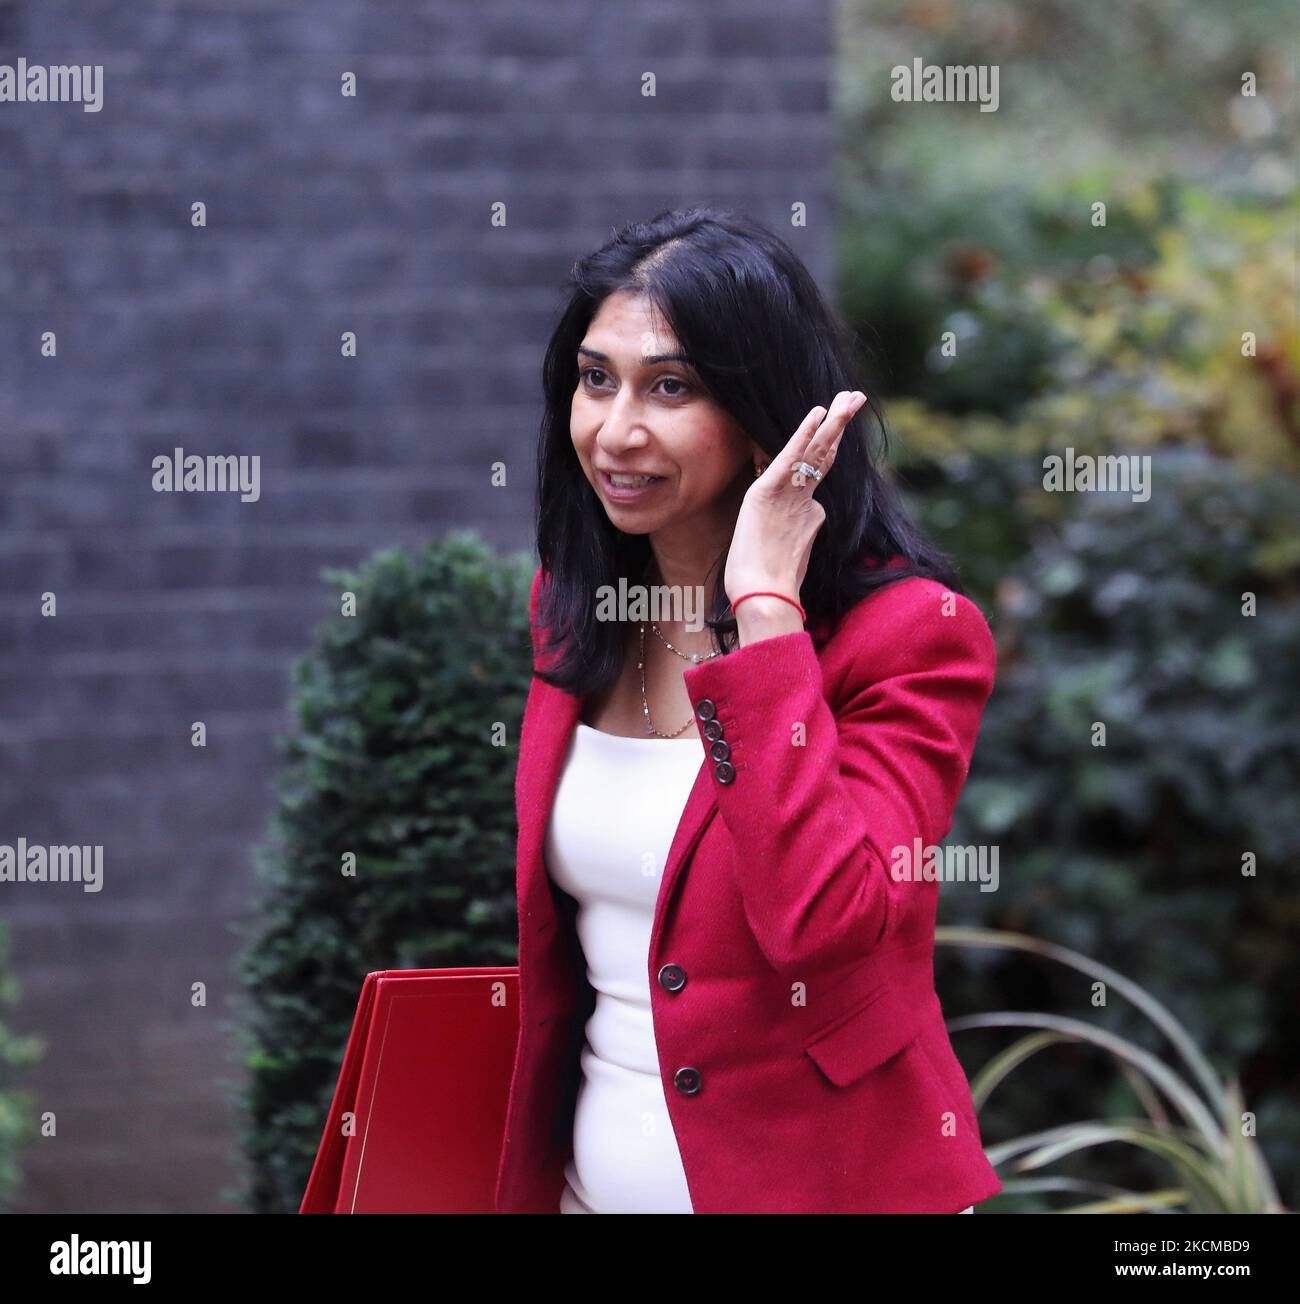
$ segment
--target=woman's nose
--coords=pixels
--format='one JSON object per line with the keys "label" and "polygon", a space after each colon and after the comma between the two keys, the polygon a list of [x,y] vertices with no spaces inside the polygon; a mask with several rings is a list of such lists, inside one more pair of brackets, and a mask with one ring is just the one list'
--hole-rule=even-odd
{"label": "woman's nose", "polygon": [[619,395],[612,402],[606,412],[604,420],[597,434],[597,442],[603,450],[609,453],[617,453],[625,449],[643,446],[648,440],[649,436],[642,423],[638,407],[630,397]]}

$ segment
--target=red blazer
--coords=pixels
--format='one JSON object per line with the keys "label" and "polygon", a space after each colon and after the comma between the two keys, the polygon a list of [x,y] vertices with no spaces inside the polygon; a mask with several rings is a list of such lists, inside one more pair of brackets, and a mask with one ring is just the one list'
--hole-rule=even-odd
{"label": "red blazer", "polygon": [[[934,846],[948,833],[995,674],[994,642],[977,606],[932,580],[909,576],[863,598],[819,647],[808,629],[768,638],[683,671],[701,739],[701,766],[678,826],[660,884],[648,958],[652,1020],[667,1104],[695,1212],[955,1213],[1000,1191],[1003,1185],[985,1157],[967,1080],[950,1044],[932,974],[938,882],[894,880],[889,871],[895,847]],[[580,1051],[594,1000],[574,924],[576,902],[550,880],[542,848],[561,769],[584,700],[533,677],[523,722],[517,775],[520,1028],[496,1188],[498,1212],[557,1212],[572,1136]],[[530,599],[536,669],[539,568]]]}

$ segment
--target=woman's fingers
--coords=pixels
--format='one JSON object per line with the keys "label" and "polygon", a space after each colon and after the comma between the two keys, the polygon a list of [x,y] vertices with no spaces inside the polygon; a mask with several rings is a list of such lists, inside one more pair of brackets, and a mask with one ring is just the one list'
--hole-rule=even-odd
{"label": "woman's fingers", "polygon": [[814,433],[806,449],[802,460],[820,468],[822,458],[837,444],[848,422],[865,401],[865,395],[859,391],[839,393],[832,404],[830,411]]}
{"label": "woman's fingers", "polygon": [[818,426],[826,415],[827,409],[817,406],[810,411],[793,433],[787,443],[765,468],[764,475],[771,478],[770,482],[775,485],[788,481],[795,463],[799,460]]}
{"label": "woman's fingers", "polygon": [[847,423],[865,402],[865,395],[858,391],[841,391],[834,399],[829,410],[808,439],[800,453],[792,457],[788,469],[796,485],[804,486],[808,478],[794,468],[798,462],[806,462],[824,473],[829,469]]}
{"label": "woman's fingers", "polygon": [[771,486],[792,482],[799,486],[806,483],[804,476],[795,470],[796,464],[805,461],[824,472],[829,466],[847,423],[866,400],[861,391],[842,391],[835,396],[829,409],[815,406],[802,421],[787,443],[767,467],[762,478],[768,478]]}

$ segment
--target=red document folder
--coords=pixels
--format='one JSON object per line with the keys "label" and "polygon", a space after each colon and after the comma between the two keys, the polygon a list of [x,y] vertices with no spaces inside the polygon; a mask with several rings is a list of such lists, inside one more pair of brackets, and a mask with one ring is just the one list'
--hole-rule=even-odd
{"label": "red document folder", "polygon": [[518,1031],[518,967],[377,971],[365,977],[337,1085],[299,1213],[493,1213],[494,1194]]}

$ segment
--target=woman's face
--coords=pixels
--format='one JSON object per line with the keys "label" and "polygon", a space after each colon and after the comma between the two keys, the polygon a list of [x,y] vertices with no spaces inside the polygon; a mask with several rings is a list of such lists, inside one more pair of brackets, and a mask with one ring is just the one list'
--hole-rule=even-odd
{"label": "woman's face", "polygon": [[677,340],[645,295],[621,292],[606,297],[591,322],[575,358],[580,372],[571,405],[571,438],[584,472],[616,528],[631,534],[652,534],[729,514],[733,521],[744,489],[753,479],[753,460],[758,451],[731,416],[708,397],[694,371],[680,358]]}

